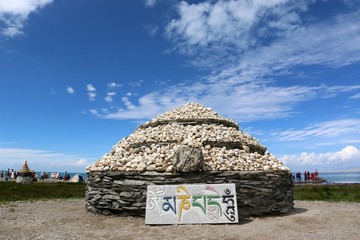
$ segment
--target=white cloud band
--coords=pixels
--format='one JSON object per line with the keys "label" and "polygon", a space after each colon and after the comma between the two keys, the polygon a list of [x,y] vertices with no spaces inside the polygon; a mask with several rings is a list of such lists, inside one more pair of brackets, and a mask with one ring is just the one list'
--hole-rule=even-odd
{"label": "white cloud band", "polygon": [[4,27],[0,27],[0,33],[5,36],[11,37],[22,34],[22,30],[26,21],[31,13],[35,12],[36,10],[40,9],[53,2],[53,0],[0,0],[0,26],[2,22]]}
{"label": "white cloud band", "polygon": [[337,170],[351,168],[360,168],[360,150],[353,146],[347,146],[337,152],[317,153],[309,153],[305,152],[300,154],[288,155],[278,158],[294,171],[296,171],[300,169],[304,169],[305,167],[314,169],[315,168],[330,170]]}

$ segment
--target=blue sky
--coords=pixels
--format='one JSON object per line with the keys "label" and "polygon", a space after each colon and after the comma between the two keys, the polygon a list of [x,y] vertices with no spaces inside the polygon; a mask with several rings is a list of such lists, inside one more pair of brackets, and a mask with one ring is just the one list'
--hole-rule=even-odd
{"label": "blue sky", "polygon": [[23,161],[27,160],[30,168],[40,171],[65,171],[84,172],[85,166],[92,164],[120,140],[133,132],[137,126],[164,112],[188,102],[198,102],[239,123],[241,129],[256,137],[273,154],[294,171],[323,171],[360,168],[360,1],[354,0],[325,1],[247,0],[237,1],[105,0],[0,0],[0,169],[19,169]]}

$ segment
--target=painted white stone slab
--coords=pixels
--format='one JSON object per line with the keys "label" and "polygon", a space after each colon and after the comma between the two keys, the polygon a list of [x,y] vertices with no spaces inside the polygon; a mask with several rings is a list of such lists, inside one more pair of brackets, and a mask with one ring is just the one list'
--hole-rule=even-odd
{"label": "painted white stone slab", "polygon": [[188,224],[205,223],[209,224],[230,223],[238,223],[238,214],[237,205],[235,184],[186,184],[182,185],[148,185],[147,188],[146,213],[145,220],[145,224],[155,225],[158,224]]}

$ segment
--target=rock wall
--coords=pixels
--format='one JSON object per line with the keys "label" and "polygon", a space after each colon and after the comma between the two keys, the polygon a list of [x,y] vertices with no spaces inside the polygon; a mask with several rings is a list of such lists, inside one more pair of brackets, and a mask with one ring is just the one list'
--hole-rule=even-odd
{"label": "rock wall", "polygon": [[170,173],[148,172],[143,173],[118,171],[116,172],[103,171],[101,172],[89,172],[86,193],[86,210],[107,215],[115,214],[120,215],[145,216],[147,185],[152,184],[162,185],[165,184],[210,184],[235,183],[236,187],[237,201],[238,205],[239,219],[267,214],[277,214],[290,212],[293,208],[293,185],[291,173],[287,171],[268,172],[252,171],[221,171],[186,173]]}

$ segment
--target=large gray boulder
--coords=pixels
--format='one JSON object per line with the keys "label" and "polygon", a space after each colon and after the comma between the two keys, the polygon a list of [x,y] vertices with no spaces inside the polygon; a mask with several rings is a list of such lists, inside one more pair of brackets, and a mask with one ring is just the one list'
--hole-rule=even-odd
{"label": "large gray boulder", "polygon": [[190,147],[186,146],[183,146],[179,147],[172,160],[173,165],[176,172],[192,172],[199,171],[203,166],[204,160],[202,152],[202,150],[198,148]]}

